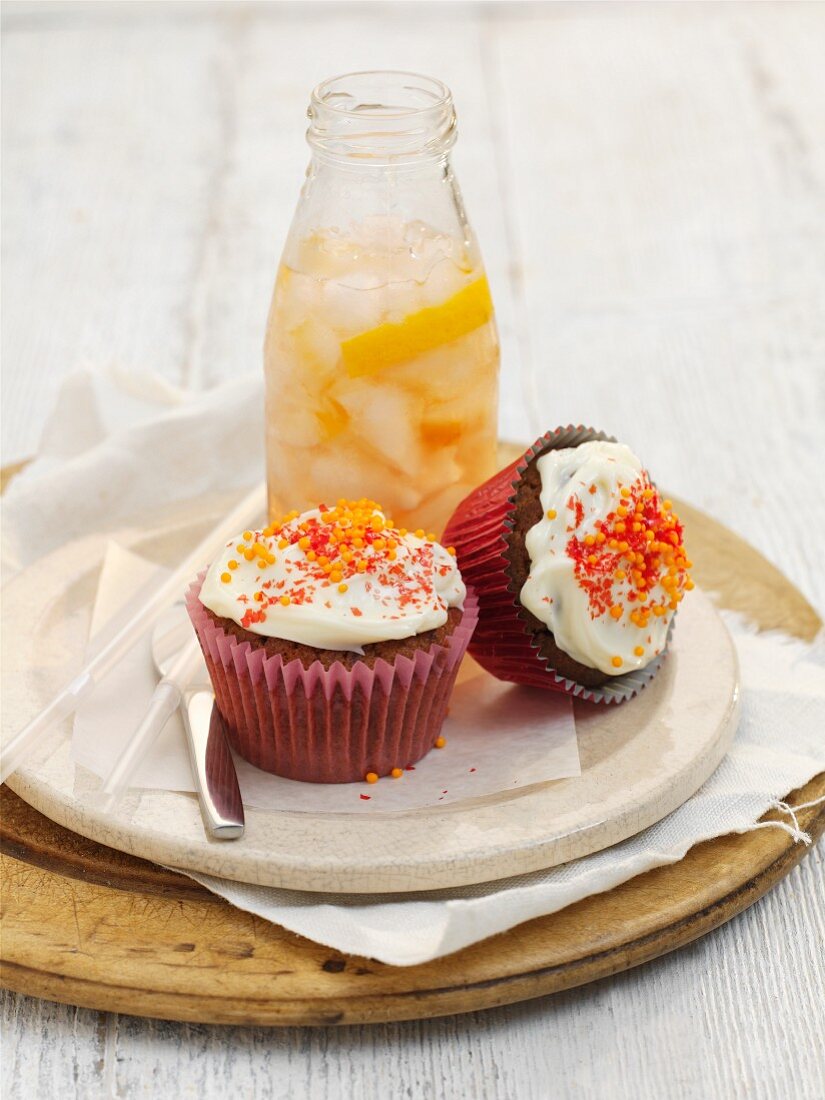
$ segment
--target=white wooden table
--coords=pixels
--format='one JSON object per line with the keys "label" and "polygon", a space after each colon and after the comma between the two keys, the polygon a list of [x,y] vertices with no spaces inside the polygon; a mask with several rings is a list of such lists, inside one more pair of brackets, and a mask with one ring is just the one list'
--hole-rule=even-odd
{"label": "white wooden table", "polygon": [[[236,371],[256,370],[271,282],[306,160],[303,114],[311,85],[334,72],[379,67],[424,70],[445,79],[455,93],[463,134],[454,160],[486,256],[504,341],[502,433],[518,439],[571,419],[607,428],[635,446],[663,484],[736,529],[782,568],[821,610],[825,609],[825,492],[825,4],[368,5],[5,4],[3,15],[3,462],[31,455],[56,386],[66,371],[89,362],[160,371],[176,384],[205,387]],[[765,899],[712,936],[645,967],[554,998],[469,1017],[333,1031],[229,1029],[138,1020],[4,996],[3,1100],[61,1097],[315,1097],[632,1098],[822,1097],[825,903],[822,851],[814,853]]]}

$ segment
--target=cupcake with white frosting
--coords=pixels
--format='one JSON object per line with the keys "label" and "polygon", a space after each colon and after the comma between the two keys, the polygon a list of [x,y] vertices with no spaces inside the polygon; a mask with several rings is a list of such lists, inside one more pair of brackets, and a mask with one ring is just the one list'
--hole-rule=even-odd
{"label": "cupcake with white frosting", "polygon": [[348,782],[398,773],[421,758],[438,740],[452,686],[476,620],[476,601],[467,592],[453,554],[428,534],[396,528],[373,501],[340,501],[335,505],[292,514],[257,531],[247,531],[230,541],[187,594],[187,607],[202,646],[220,711],[232,744],[241,755],[260,768],[291,778],[316,782]]}
{"label": "cupcake with white frosting", "polygon": [[628,447],[592,429],[568,427],[547,433],[517,461],[479,488],[462,503],[448,525],[444,538],[455,545],[463,574],[478,594],[480,621],[469,651],[483,666],[500,678],[558,690],[596,701],[621,701],[635,694],[656,673],[665,652],[675,613],[686,591],[693,587],[683,540],[683,528],[669,501],[662,499],[639,459]]}

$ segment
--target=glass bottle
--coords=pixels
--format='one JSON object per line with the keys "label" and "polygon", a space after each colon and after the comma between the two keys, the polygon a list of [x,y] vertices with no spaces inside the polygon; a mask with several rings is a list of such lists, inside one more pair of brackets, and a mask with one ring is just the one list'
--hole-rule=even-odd
{"label": "glass bottle", "polygon": [[466,216],[448,155],[458,135],[450,90],[436,80],[404,72],[367,72],[324,81],[312,93],[307,137],[313,153],[276,279],[265,343],[268,484],[271,517],[344,498],[376,500],[397,525],[439,534],[459,501],[496,470],[499,345],[490,293],[478,247]]}

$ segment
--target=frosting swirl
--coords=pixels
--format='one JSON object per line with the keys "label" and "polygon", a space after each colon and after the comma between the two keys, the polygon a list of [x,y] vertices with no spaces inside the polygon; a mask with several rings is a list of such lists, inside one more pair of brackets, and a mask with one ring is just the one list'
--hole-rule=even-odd
{"label": "frosting swirl", "polygon": [[526,532],[525,543],[532,567],[520,593],[521,603],[551,630],[559,647],[582,664],[613,676],[644,667],[660,653],[666,642],[669,624],[685,591],[693,587],[683,543],[683,528],[669,501],[662,501],[636,455],[624,444],[592,440],[576,447],[548,451],[536,461],[541,480],[542,519]]}
{"label": "frosting swirl", "polygon": [[219,617],[228,618],[249,631],[318,648],[357,651],[366,644],[410,637],[443,626],[450,607],[462,607],[466,590],[452,552],[441,546],[432,535],[395,528],[374,501],[341,501],[334,507],[321,506],[301,514],[293,513],[259,531],[247,531],[228,543],[207,570],[199,600]]}

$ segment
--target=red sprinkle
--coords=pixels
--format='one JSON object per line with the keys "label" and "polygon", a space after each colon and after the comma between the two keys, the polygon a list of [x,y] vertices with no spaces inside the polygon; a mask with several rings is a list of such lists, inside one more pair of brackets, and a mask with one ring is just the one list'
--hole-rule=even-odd
{"label": "red sprinkle", "polygon": [[[690,567],[683,545],[683,527],[669,502],[663,502],[649,480],[647,473],[643,472],[636,482],[622,490],[624,494],[616,508],[594,524],[596,538],[589,537],[589,543],[572,533],[565,547],[568,557],[573,561],[578,585],[587,593],[592,618],[611,613],[613,618],[620,618],[626,613],[635,626],[646,630],[651,615],[660,615],[675,609],[685,590],[694,587],[688,571]],[[581,502],[572,494],[566,505],[575,512],[576,524],[568,531],[575,531],[582,519]],[[625,611],[622,600],[634,606]]]}
{"label": "red sprinkle", "polygon": [[[245,532],[241,546],[248,561],[260,554],[262,568],[268,568],[288,546],[300,552],[290,554],[286,575],[276,582],[262,576],[255,578],[261,589],[256,595],[256,606],[248,609],[241,624],[247,628],[266,619],[267,608],[280,604],[284,607],[304,605],[312,600],[318,588],[338,587],[344,592],[353,577],[365,577],[368,591],[374,582],[390,591],[401,612],[431,605],[437,598],[433,581],[440,571],[444,575],[450,566],[435,566],[435,541],[418,532],[422,544],[414,546],[405,541],[405,534],[387,521],[377,503],[365,498],[357,501],[339,500],[335,506],[319,505],[318,514],[306,518],[294,511],[258,531]],[[350,607],[353,617],[362,617],[364,613],[360,607]],[[242,595],[237,598],[244,603],[248,597]]]}

